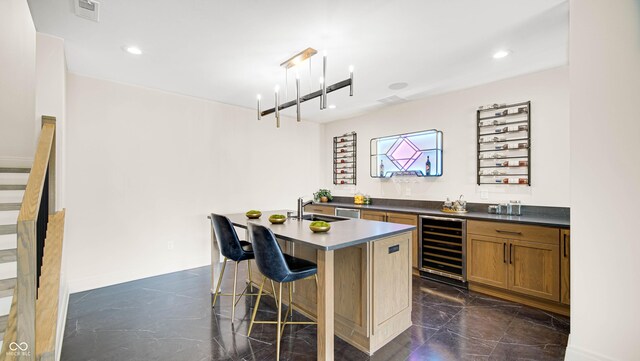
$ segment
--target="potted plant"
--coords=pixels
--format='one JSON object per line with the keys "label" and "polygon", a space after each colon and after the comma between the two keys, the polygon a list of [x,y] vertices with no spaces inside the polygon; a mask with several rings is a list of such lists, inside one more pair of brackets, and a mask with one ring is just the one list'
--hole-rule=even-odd
{"label": "potted plant", "polygon": [[331,191],[327,189],[319,189],[317,193],[316,191],[314,194],[314,199],[319,199],[321,203],[322,202],[326,202],[325,203],[332,200],[333,198],[331,194]]}

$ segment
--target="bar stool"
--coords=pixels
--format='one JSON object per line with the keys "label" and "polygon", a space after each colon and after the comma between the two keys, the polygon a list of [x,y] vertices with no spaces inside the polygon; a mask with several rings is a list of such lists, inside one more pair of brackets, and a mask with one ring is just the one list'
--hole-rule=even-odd
{"label": "bar stool", "polygon": [[[282,321],[281,317],[282,305],[282,283],[288,283],[289,293],[289,307],[284,318],[286,320],[289,315],[293,313],[292,290],[292,282],[314,276],[317,284],[317,264],[303,259],[294,257],[283,253],[272,231],[266,227],[253,223],[248,223],[248,233],[253,245],[255,260],[259,270],[264,276],[260,288],[257,301],[254,308],[248,332],[249,337],[254,324],[277,324],[277,359],[279,359],[280,349],[280,341],[285,326],[289,324],[318,324],[315,322],[308,321],[293,322],[295,321]],[[277,321],[256,321],[255,319],[266,278],[279,283],[277,301]]]}
{"label": "bar stool", "polygon": [[[208,218],[211,219],[212,236],[218,244],[220,253],[224,256],[224,262],[219,277],[213,300],[212,307],[215,307],[218,296],[233,296],[232,311],[232,323],[234,322],[236,305],[244,295],[257,295],[252,293],[245,293],[249,290],[252,291],[252,274],[250,261],[254,258],[254,253],[252,249],[251,243],[240,240],[232,224],[228,218],[224,216],[212,213]],[[232,294],[220,293],[221,284],[228,260],[235,261],[235,268],[233,288]],[[239,262],[247,260],[249,283],[237,298],[236,290],[238,267]],[[273,293],[275,296],[275,287],[272,281],[272,287]],[[213,248],[218,248],[213,244]]]}

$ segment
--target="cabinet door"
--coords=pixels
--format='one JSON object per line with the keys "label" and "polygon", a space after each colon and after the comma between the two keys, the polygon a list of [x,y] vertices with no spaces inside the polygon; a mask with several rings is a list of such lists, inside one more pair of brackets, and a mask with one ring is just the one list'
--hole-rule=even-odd
{"label": "cabinet door", "polygon": [[507,248],[508,240],[506,239],[469,234],[467,238],[467,279],[471,281],[501,288],[507,288]]}
{"label": "cabinet door", "polygon": [[372,245],[372,312],[372,333],[384,339],[380,333],[384,329],[391,329],[386,326],[387,322],[393,322],[395,316],[404,311],[411,308],[411,297],[412,287],[411,283],[410,238],[408,232],[398,235],[376,240]]}
{"label": "cabinet door", "polygon": [[362,212],[361,210],[361,219],[386,222],[387,218],[387,214],[384,212],[363,210]]}
{"label": "cabinet door", "polygon": [[561,302],[565,304],[570,304],[570,230],[562,230],[561,233],[561,258]]}
{"label": "cabinet door", "polygon": [[311,204],[313,205],[309,205],[305,206],[305,212],[328,215],[334,215],[335,213],[335,207],[331,206],[327,206],[321,205]]}
{"label": "cabinet door", "polygon": [[559,248],[557,244],[550,244],[519,240],[510,240],[509,245],[509,269],[508,288],[513,291],[558,302],[560,301],[560,275]]}
{"label": "cabinet door", "polygon": [[[409,225],[418,226],[418,220],[417,215],[398,213],[387,213],[387,222]],[[418,261],[419,254],[418,249],[418,244],[417,229],[412,231],[412,267],[417,269],[419,264]]]}

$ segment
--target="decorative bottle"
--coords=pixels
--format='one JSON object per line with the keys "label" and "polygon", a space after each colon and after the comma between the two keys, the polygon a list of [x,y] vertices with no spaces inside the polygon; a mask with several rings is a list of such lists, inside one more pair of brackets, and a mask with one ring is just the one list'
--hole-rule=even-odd
{"label": "decorative bottle", "polygon": [[380,168],[379,166],[380,173],[380,177],[384,177],[384,165],[382,159],[380,162]]}
{"label": "decorative bottle", "polygon": [[430,175],[431,167],[431,163],[428,155],[427,158],[425,166],[425,175]]}

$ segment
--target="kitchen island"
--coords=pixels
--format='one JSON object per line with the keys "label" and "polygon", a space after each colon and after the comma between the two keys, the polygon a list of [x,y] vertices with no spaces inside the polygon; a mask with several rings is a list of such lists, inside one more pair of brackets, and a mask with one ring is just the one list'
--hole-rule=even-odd
{"label": "kitchen island", "polygon": [[[330,231],[326,233],[313,233],[309,228],[310,220],[289,219],[283,224],[272,225],[268,220],[270,214],[286,214],[286,211],[263,212],[261,219],[250,220],[243,214],[226,215],[236,227],[246,228],[249,222],[260,224],[271,229],[280,242],[283,252],[318,263],[318,288],[312,278],[295,282],[293,298],[295,309],[318,322],[317,330],[318,360],[333,360],[333,334],[338,336],[355,347],[371,355],[391,340],[411,326],[411,275],[411,239],[414,226],[356,219],[345,219],[332,222]],[[262,277],[254,267],[254,283],[259,283]]]}

